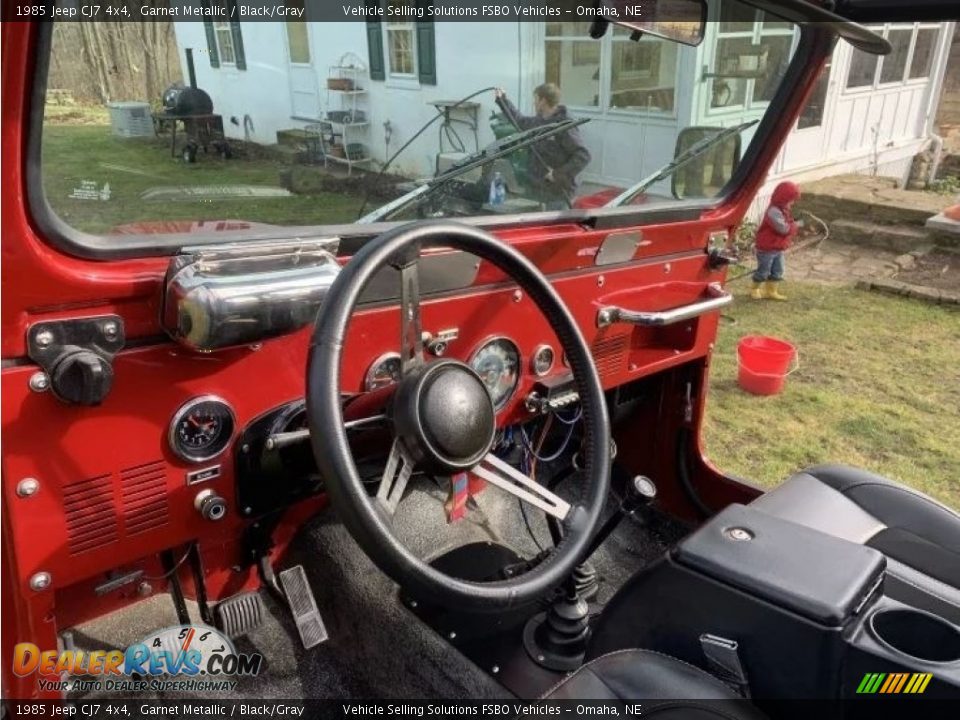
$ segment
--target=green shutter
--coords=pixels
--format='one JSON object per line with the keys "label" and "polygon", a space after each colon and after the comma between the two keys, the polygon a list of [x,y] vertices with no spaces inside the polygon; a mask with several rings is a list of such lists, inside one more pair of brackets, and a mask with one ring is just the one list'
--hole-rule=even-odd
{"label": "green shutter", "polygon": [[208,53],[211,67],[218,68],[220,64],[219,61],[219,56],[213,24],[211,20],[204,20],[204,26],[208,49]]}
{"label": "green shutter", "polygon": [[[241,23],[235,20],[230,20],[230,27],[233,43],[235,59],[235,65],[238,70],[245,70],[246,66],[245,55],[242,36]],[[228,16],[233,17],[236,11],[236,0],[227,0],[226,7]]]}
{"label": "green shutter", "polygon": [[383,36],[381,26],[379,22],[366,22],[369,59],[369,74],[371,80],[385,80],[385,64],[384,59]]}
{"label": "green shutter", "polygon": [[[434,23],[430,21],[420,21],[416,23],[417,66],[420,84],[437,85],[437,80]],[[418,0],[417,5],[422,8],[432,5],[432,0]]]}
{"label": "green shutter", "polygon": [[231,21],[231,31],[234,45],[235,61],[236,68],[240,70],[246,70],[246,65],[244,48],[241,30],[241,23],[238,21]]}

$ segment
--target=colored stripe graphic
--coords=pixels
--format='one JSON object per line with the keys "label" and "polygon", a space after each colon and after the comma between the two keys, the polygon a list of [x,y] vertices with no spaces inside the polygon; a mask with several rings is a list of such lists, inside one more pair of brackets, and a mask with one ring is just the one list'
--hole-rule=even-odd
{"label": "colored stripe graphic", "polygon": [[862,679],[856,690],[857,694],[923,694],[932,679],[932,673],[866,673]]}

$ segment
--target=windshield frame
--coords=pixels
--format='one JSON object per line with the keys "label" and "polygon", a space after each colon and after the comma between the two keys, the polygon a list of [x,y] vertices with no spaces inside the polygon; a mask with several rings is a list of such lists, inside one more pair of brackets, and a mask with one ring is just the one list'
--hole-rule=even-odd
{"label": "windshield frame", "polygon": [[[241,236],[203,235],[187,233],[124,235],[122,244],[118,243],[117,236],[89,234],[72,227],[55,213],[43,190],[42,145],[43,125],[54,24],[50,22],[31,23],[30,31],[35,34],[35,70],[28,103],[29,121],[27,130],[25,194],[30,215],[41,239],[60,252],[78,258],[103,261],[176,255],[184,246],[220,245],[224,243],[337,237],[341,240],[340,255],[351,254],[350,248],[359,249],[365,241],[388,230],[412,222],[407,220],[361,224],[356,222],[321,226],[286,226],[266,231],[245,231]],[[458,218],[458,222],[492,231],[535,226],[570,225],[608,229],[696,220],[706,211],[717,209],[735,198],[750,179],[774,135],[788,132],[794,120],[781,129],[779,124],[786,123],[781,112],[771,112],[770,108],[783,107],[800,85],[812,59],[818,54],[829,55],[838,38],[834,33],[811,24],[798,24],[799,37],[794,55],[733,176],[716,196],[645,206],[635,205],[477,216]]]}

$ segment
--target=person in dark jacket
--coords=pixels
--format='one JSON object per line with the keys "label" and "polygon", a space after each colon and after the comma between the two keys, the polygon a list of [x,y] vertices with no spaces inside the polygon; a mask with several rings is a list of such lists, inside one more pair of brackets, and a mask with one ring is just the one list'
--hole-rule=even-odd
{"label": "person in dark jacket", "polygon": [[[590,161],[591,157],[576,127],[533,144],[529,157],[528,174],[533,191],[547,209],[564,209],[570,207],[578,184],[578,176]],[[566,106],[560,103],[560,91],[555,84],[545,83],[534,89],[534,102],[535,116],[522,116],[500,87],[495,90],[496,99],[522,130],[570,120]]]}
{"label": "person in dark jacket", "polygon": [[787,300],[786,296],[779,292],[778,284],[784,277],[784,251],[789,247],[798,230],[798,224],[794,219],[792,213],[792,204],[800,198],[800,190],[798,185],[789,181],[778,183],[772,194],[770,204],[757,231],[755,245],[757,261],[757,269],[753,276],[753,284],[751,295],[752,299],[762,299]]}

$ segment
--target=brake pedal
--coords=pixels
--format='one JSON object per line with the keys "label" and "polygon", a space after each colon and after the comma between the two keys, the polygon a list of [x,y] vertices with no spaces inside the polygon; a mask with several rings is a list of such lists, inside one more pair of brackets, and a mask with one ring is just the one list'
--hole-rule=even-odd
{"label": "brake pedal", "polygon": [[260,626],[264,620],[265,610],[263,600],[258,592],[246,592],[229,598],[218,603],[215,608],[215,623],[217,627],[232,639],[248,634]]}
{"label": "brake pedal", "polygon": [[327,640],[328,634],[321,617],[304,569],[302,565],[297,565],[279,573],[278,577],[294,619],[304,648],[309,649]]}

